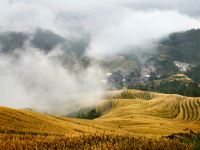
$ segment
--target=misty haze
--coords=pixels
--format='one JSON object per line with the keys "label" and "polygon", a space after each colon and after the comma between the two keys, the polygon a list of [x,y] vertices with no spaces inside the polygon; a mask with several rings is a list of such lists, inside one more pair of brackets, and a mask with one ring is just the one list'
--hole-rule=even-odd
{"label": "misty haze", "polygon": [[[86,0],[0,0],[0,7],[0,120],[0,148],[5,149],[139,149],[196,149],[200,148],[200,68],[200,1],[196,0]],[[9,138],[16,139],[9,142]],[[126,140],[119,142],[121,138]],[[101,140],[97,141],[100,136]]]}

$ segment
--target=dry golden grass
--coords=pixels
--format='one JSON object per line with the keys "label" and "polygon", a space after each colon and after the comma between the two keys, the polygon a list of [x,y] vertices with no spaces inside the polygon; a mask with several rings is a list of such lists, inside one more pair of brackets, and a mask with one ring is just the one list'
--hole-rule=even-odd
{"label": "dry golden grass", "polygon": [[132,149],[137,150],[160,150],[158,149],[167,150],[192,150],[194,146],[190,144],[183,144],[179,142],[162,139],[158,140],[154,139],[141,138],[137,138],[132,136],[127,135],[111,134],[84,134],[86,135],[72,136],[44,136],[16,135],[0,135],[0,146],[1,144],[0,150],[13,150],[17,149],[24,150],[30,150],[28,149],[35,150],[40,149],[44,150],[48,149],[57,150],[62,150],[75,149],[80,150],[84,149],[107,150],[115,149],[116,150]]}
{"label": "dry golden grass", "polygon": [[200,131],[200,98],[194,98],[181,96],[177,95],[167,94],[161,94],[150,92],[145,92],[133,90],[126,90],[122,91],[115,92],[113,96],[111,92],[106,95],[107,100],[103,103],[97,107],[97,110],[105,114],[102,117],[97,119],[100,122],[109,123],[113,124],[117,128],[118,127],[125,132],[148,136],[157,136],[166,135],[183,131],[189,129],[196,131]]}
{"label": "dry golden grass", "polygon": [[[43,146],[47,145],[51,146],[56,145],[61,146],[64,141],[68,140],[72,142],[80,142],[79,139],[86,142],[81,147],[85,148],[88,144],[86,141],[91,137],[97,142],[99,137],[104,135],[109,137],[102,140],[100,144],[93,145],[89,144],[89,146],[94,148],[99,149],[105,146],[109,149],[109,142],[113,149],[117,147],[122,147],[125,145],[131,146],[132,140],[136,140],[136,137],[156,138],[158,141],[158,138],[175,133],[184,132],[189,129],[198,132],[200,131],[200,98],[194,98],[181,96],[177,95],[161,94],[150,92],[145,92],[133,90],[126,90],[124,91],[108,92],[101,104],[96,107],[97,111],[102,113],[102,116],[93,120],[88,120],[72,118],[68,118],[51,116],[26,110],[17,110],[4,107],[0,107],[0,143],[1,147],[9,149],[5,146],[10,144],[10,147],[19,147],[20,145],[24,148],[28,149],[28,147],[32,145],[35,149],[38,144]],[[161,144],[163,147],[171,145],[172,146],[178,147],[181,149],[190,148],[192,147],[167,141]],[[124,144],[109,141],[113,139],[118,140],[118,138],[123,138],[128,140]],[[141,138],[134,147],[137,149],[144,143],[149,140],[141,141]],[[152,140],[150,145],[159,149],[159,145],[155,146],[156,140]],[[69,148],[69,143],[66,143],[64,148]],[[86,134],[85,139],[81,137]],[[107,138],[108,142],[105,142]],[[98,135],[94,134],[98,133]]]}

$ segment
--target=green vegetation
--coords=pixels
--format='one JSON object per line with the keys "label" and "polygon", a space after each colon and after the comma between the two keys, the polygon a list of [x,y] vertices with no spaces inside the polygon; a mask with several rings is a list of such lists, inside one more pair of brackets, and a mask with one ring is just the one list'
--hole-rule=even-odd
{"label": "green vegetation", "polygon": [[[199,77],[200,71],[200,29],[195,29],[191,30],[182,32],[174,33],[170,35],[166,38],[161,40],[156,50],[156,52],[153,56],[150,61],[153,61],[156,68],[157,68],[157,73],[155,74],[159,74],[162,78],[166,78],[171,76],[180,72],[174,64],[173,62],[176,61],[187,63],[191,65],[192,66],[191,71],[185,72],[185,74],[191,78],[194,82],[200,83],[200,75]],[[152,76],[152,80],[156,80],[156,76]]]}
{"label": "green vegetation", "polygon": [[182,74],[178,74],[170,77],[159,80],[155,80],[147,84],[141,84],[134,87],[137,89],[148,91],[152,91],[169,94],[178,94],[186,96],[195,97],[199,97],[200,95],[200,88],[198,83],[193,81],[193,80],[187,77],[186,75]]}
{"label": "green vegetation", "polygon": [[200,83],[200,65],[197,66],[192,68],[192,70],[187,73],[188,76],[195,81],[195,82]]}
{"label": "green vegetation", "polygon": [[173,75],[177,73],[178,72],[178,68],[176,67],[172,61],[165,59],[160,59],[156,56],[151,59],[154,61],[157,72],[157,74],[161,75],[160,79],[161,78],[165,78]]}
{"label": "green vegetation", "polygon": [[194,150],[199,150],[200,148],[200,133],[196,133],[191,130],[190,129],[189,133],[183,133],[173,134],[169,136],[166,137],[172,140],[177,140],[181,142],[182,143],[189,144],[193,144],[194,146]]}
{"label": "green vegetation", "polygon": [[163,39],[160,43],[159,47],[158,48],[160,57],[163,58],[164,58],[170,61],[179,61],[188,63],[193,64],[199,64],[200,62],[200,29],[195,29],[184,32],[174,33],[170,35],[167,39]]}
{"label": "green vegetation", "polygon": [[78,118],[85,119],[92,119],[90,120],[97,118],[101,116],[101,113],[96,111],[96,108],[86,108],[88,109],[84,108],[86,109],[81,109],[78,113],[76,117]]}

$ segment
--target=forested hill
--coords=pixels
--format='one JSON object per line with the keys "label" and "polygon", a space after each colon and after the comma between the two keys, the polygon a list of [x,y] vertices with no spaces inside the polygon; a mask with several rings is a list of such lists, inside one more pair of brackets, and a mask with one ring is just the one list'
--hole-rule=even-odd
{"label": "forested hill", "polygon": [[171,34],[168,38],[161,41],[158,48],[160,56],[163,58],[167,58],[169,60],[174,61],[174,60],[188,63],[195,64],[200,64],[200,29],[194,29],[184,32],[175,33]]}
{"label": "forested hill", "polygon": [[[157,59],[156,64],[158,69],[158,73],[160,70],[161,74],[165,71],[164,76],[166,77],[170,76],[178,72],[173,64],[173,61],[178,61],[190,64],[192,66],[191,71],[187,72],[186,74],[196,82],[200,83],[200,75],[199,77],[200,69],[199,71],[200,65],[200,29],[193,29],[188,31],[175,33],[171,34],[168,38],[162,40],[159,45],[157,51],[158,49],[158,52],[155,58]],[[164,70],[168,70],[167,72]]]}

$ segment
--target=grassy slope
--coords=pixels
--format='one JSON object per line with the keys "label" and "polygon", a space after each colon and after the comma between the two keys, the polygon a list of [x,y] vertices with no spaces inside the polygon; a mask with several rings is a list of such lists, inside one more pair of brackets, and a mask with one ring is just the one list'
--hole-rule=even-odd
{"label": "grassy slope", "polygon": [[[180,132],[187,129],[200,130],[200,98],[192,98],[175,95],[159,94],[146,92],[132,91],[129,90],[127,95],[134,97],[135,95],[135,99],[121,99],[113,100],[109,100],[116,104],[113,107],[110,112],[109,109],[105,115],[98,119],[99,120],[111,123],[117,127],[117,126],[121,129],[130,133],[140,134],[152,136],[163,135],[170,134],[176,132]],[[151,96],[151,100],[144,100],[149,98]],[[125,93],[118,95],[119,97]]]}
{"label": "grassy slope", "polygon": [[98,133],[107,131],[108,132],[121,133],[146,136],[149,137],[157,137],[174,133],[181,132],[187,129],[200,130],[200,98],[193,98],[185,97],[177,95],[169,95],[146,92],[143,92],[132,90],[123,91],[111,92],[106,95],[107,100],[103,101],[98,107],[97,105],[97,110],[102,112],[103,116],[94,120],[88,120],[58,117],[50,116],[26,110],[18,110],[2,107],[0,107],[0,129],[1,133],[17,133],[22,134],[26,133],[35,134],[66,134],[73,135],[83,133]]}

